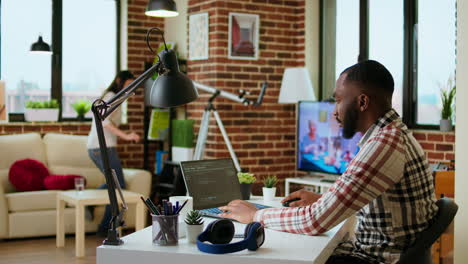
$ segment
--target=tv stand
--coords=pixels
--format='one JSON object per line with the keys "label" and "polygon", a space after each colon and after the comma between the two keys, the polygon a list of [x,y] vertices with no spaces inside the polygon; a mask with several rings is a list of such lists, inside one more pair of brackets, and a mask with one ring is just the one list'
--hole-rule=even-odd
{"label": "tv stand", "polygon": [[336,180],[328,179],[320,179],[321,182],[325,182],[333,184],[335,181]]}
{"label": "tv stand", "polygon": [[330,179],[314,176],[303,176],[305,177],[286,178],[285,181],[285,196],[288,196],[290,192],[290,183],[300,184],[304,185],[313,186],[314,189],[315,187],[315,192],[319,193],[323,193],[327,191],[332,185],[334,181]]}

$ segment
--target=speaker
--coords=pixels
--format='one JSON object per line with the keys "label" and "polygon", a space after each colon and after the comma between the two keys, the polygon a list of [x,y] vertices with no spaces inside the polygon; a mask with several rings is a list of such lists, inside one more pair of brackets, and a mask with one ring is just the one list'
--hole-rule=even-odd
{"label": "speaker", "polygon": [[[230,243],[234,236],[235,230],[233,222],[228,219],[219,219],[209,224],[205,230],[197,237],[197,246],[200,251],[213,254],[219,254],[232,253],[246,249],[254,251],[261,247],[265,239],[264,227],[258,222],[253,222],[247,225],[244,231],[244,239],[238,242]],[[210,244],[205,242],[210,242]]]}

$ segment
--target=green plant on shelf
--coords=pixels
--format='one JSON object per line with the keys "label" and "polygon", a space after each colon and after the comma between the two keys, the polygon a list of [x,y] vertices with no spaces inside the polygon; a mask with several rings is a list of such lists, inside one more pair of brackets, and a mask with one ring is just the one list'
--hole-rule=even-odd
{"label": "green plant on shelf", "polygon": [[441,118],[443,120],[451,120],[453,115],[453,106],[455,98],[456,91],[456,87],[455,85],[451,86],[451,82],[449,82],[449,84],[451,88],[444,90],[441,89],[441,99],[442,103]]}
{"label": "green plant on shelf", "polygon": [[79,99],[73,104],[72,105],[73,109],[74,109],[78,116],[84,116],[91,108],[91,102],[88,101],[83,99]]}
{"label": "green plant on shelf", "polygon": [[59,104],[58,104],[57,100],[53,99],[52,100],[44,101],[27,101],[25,107],[31,109],[54,109],[59,108]]}
{"label": "green plant on shelf", "polygon": [[275,176],[268,176],[263,179],[263,181],[264,187],[268,188],[272,188],[275,187],[278,181],[277,177]]}
{"label": "green plant on shelf", "polygon": [[255,178],[254,174],[241,172],[238,172],[237,175],[240,183],[243,184],[251,184],[255,182],[256,180],[256,176]]}
{"label": "green plant on shelf", "polygon": [[185,222],[188,225],[201,225],[203,224],[203,220],[202,216],[200,212],[196,210],[193,210],[189,212],[186,217]]}

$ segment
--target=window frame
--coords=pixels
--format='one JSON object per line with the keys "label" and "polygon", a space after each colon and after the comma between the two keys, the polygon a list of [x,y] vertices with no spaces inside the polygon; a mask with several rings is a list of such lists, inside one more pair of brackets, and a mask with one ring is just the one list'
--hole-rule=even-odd
{"label": "window frame", "polygon": [[[51,63],[51,99],[55,99],[59,104],[59,118],[58,122],[65,122],[76,121],[79,119],[68,117],[64,118],[62,115],[62,53],[63,49],[62,42],[63,34],[62,36],[63,26],[63,0],[52,0],[52,37],[51,44],[52,48]],[[121,0],[114,0],[116,3],[116,37],[117,41],[116,45],[116,72],[120,72],[121,58]],[[86,118],[85,121],[91,121],[91,118]],[[1,7],[1,0],[0,1],[0,9]]]}
{"label": "window frame", "polygon": [[[418,0],[403,0],[403,4],[404,8],[403,13],[404,18],[403,47],[403,81],[402,94],[403,100],[402,104],[403,110],[403,121],[410,129],[415,129],[438,130],[440,125],[417,124],[417,117],[418,91],[418,85],[417,81],[418,75],[418,47],[417,36],[418,14]],[[369,0],[359,0],[359,47],[358,61],[369,59]],[[323,66],[325,57],[324,54],[325,25],[324,21],[325,17],[325,0],[320,0],[320,29],[319,27],[320,41],[319,46],[320,52],[319,65],[320,69],[319,80],[320,89],[319,90],[319,100],[324,100],[323,96],[325,87]]]}

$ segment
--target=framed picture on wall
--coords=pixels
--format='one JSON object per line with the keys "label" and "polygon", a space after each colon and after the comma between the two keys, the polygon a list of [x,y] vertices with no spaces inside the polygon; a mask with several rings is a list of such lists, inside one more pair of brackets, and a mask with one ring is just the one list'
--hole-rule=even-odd
{"label": "framed picture on wall", "polygon": [[259,51],[259,15],[250,14],[234,13],[229,13],[228,55],[229,59],[257,60]]}
{"label": "framed picture on wall", "polygon": [[189,20],[189,60],[199,60],[208,59],[209,37],[209,18],[208,13],[202,13],[190,15]]}

